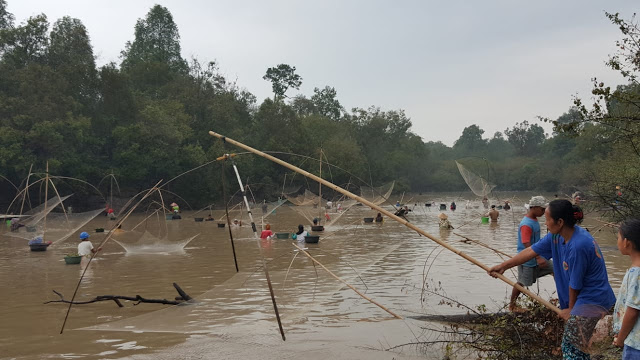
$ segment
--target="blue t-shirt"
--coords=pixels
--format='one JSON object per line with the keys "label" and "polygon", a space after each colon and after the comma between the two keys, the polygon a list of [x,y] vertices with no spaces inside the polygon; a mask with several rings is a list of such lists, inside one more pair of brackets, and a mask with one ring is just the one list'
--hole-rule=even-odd
{"label": "blue t-shirt", "polygon": [[[519,225],[518,232],[518,238],[517,249],[518,253],[527,248],[523,245],[521,231],[522,226],[527,226],[532,229],[532,237],[530,240],[530,245],[537,243],[540,239],[540,226],[538,221],[527,216],[525,216],[522,220]],[[522,264],[523,266],[530,267],[537,267],[537,262],[535,258],[534,258]]]}
{"label": "blue t-shirt", "polygon": [[571,314],[582,316],[595,316],[585,313],[594,309],[593,305],[601,307],[603,311],[609,310],[616,300],[612,289],[609,283],[605,264],[602,253],[598,245],[589,232],[576,225],[573,236],[566,244],[561,236],[549,233],[537,243],[532,246],[532,250],[539,255],[549,259],[553,259],[554,275],[561,309],[569,308],[569,287],[580,291],[578,297]]}

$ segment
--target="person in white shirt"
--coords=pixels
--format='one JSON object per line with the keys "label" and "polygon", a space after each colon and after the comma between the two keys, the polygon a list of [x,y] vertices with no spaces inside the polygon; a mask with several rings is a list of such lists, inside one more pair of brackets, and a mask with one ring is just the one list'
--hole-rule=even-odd
{"label": "person in white shirt", "polygon": [[86,232],[82,232],[80,235],[81,242],[78,245],[78,255],[81,256],[89,256],[93,253],[96,253],[102,249],[103,248],[94,249],[92,243],[88,240],[90,235]]}
{"label": "person in white shirt", "polygon": [[293,235],[297,236],[293,239],[295,239],[299,242],[304,242],[305,240],[305,238],[308,234],[308,232],[304,230],[303,224],[302,226],[301,223],[298,227],[298,231]]}

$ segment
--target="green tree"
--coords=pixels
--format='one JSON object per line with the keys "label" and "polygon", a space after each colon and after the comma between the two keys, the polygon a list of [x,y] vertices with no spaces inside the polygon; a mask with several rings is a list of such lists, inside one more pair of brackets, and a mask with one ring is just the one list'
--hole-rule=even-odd
{"label": "green tree", "polygon": [[336,89],[332,87],[326,86],[324,89],[314,88],[314,94],[311,98],[315,113],[328,118],[335,121],[339,119],[344,109],[343,108],[337,98],[337,94]]}
{"label": "green tree", "polygon": [[49,24],[46,15],[41,14],[30,18],[24,23],[17,27],[5,29],[2,30],[2,59],[4,63],[15,69],[21,68],[31,63],[44,63],[46,60],[46,55],[49,42],[48,31]]}
{"label": "green tree", "polygon": [[299,89],[302,83],[302,77],[295,73],[296,68],[286,64],[280,64],[275,67],[268,68],[265,75],[264,74],[263,79],[272,82],[272,89],[274,93],[274,101],[284,98],[286,91],[290,88]]}
{"label": "green tree", "polygon": [[188,65],[181,55],[180,37],[178,29],[169,10],[165,7],[158,5],[154,5],[143,19],[139,19],[135,26],[135,39],[131,42],[127,42],[125,49],[121,54],[122,58],[121,69],[129,74],[136,88],[156,97],[159,98],[158,90],[172,81],[176,76],[188,74]]}
{"label": "green tree", "polygon": [[71,94],[86,106],[93,106],[97,96],[97,71],[95,63],[95,59],[87,30],[80,20],[68,17],[63,17],[54,24],[50,37],[50,44],[48,54],[48,61],[51,67],[62,76],[63,76],[68,83]]}
{"label": "green tree", "polygon": [[14,21],[15,19],[14,15],[7,10],[7,4],[6,0],[0,0],[0,31],[12,29],[14,25]]}
{"label": "green tree", "polygon": [[511,128],[504,130],[508,140],[514,147],[519,155],[530,155],[537,151],[538,147],[542,144],[546,137],[544,130],[541,126],[534,124],[529,124],[526,120],[521,123],[517,123]]}
{"label": "green tree", "polygon": [[464,128],[462,133],[460,137],[454,142],[453,148],[458,152],[459,156],[465,156],[476,155],[480,152],[483,153],[487,144],[487,140],[483,139],[482,136],[485,132],[479,126],[475,124]]}

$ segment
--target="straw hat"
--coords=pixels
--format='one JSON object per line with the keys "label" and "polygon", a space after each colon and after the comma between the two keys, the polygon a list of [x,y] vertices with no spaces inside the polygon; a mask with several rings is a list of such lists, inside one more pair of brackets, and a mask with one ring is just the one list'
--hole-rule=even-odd
{"label": "straw hat", "polygon": [[440,213],[438,217],[440,218],[438,219],[445,220],[443,219],[448,219],[448,216],[444,213]]}
{"label": "straw hat", "polygon": [[172,205],[170,206],[176,206],[178,205],[174,202],[170,204]]}

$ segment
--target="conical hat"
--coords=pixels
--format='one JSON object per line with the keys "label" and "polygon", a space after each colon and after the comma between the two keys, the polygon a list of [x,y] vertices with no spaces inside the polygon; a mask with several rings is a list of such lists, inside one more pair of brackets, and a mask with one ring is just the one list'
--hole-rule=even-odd
{"label": "conical hat", "polygon": [[443,220],[448,218],[448,216],[444,213],[440,213],[438,217]]}

